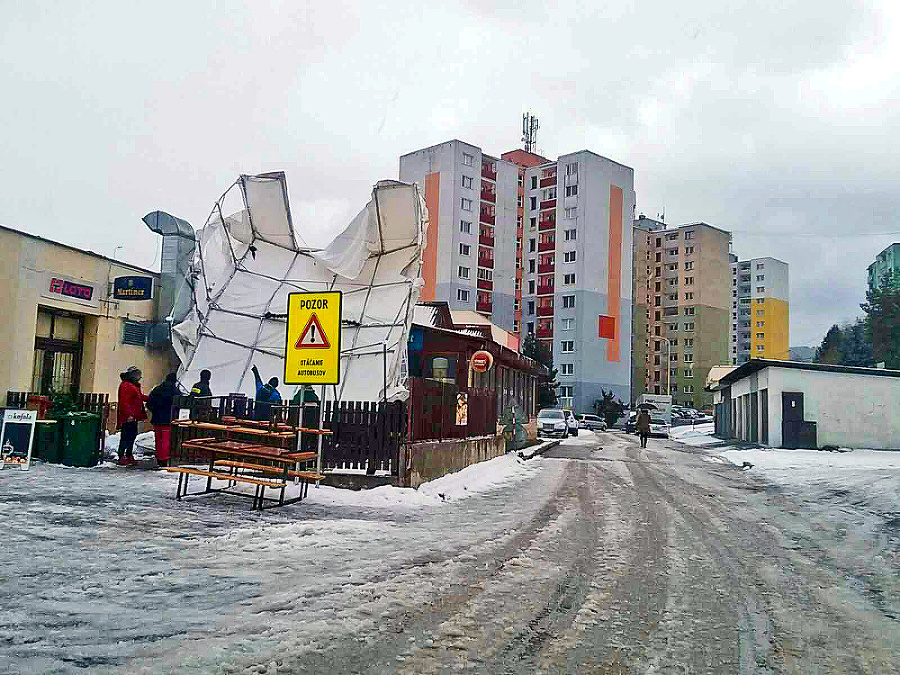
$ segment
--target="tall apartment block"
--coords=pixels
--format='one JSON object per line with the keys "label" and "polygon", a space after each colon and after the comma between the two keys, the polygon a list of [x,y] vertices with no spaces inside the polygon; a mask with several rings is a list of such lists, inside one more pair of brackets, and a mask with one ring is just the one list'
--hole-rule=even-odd
{"label": "tall apartment block", "polygon": [[873,263],[869,265],[867,269],[868,275],[868,286],[869,290],[873,290],[880,285],[883,277],[886,272],[891,272],[895,281],[900,279],[900,243],[893,243],[880,252]]}
{"label": "tall apartment block", "polygon": [[[711,395],[703,391],[710,368],[728,362],[729,308],[730,271],[729,260],[730,233],[704,223],[695,223],[674,227],[646,218],[639,218],[635,223],[635,236],[644,239],[635,246],[635,264],[644,266],[635,277],[636,294],[635,311],[644,311],[646,320],[644,332],[633,334],[635,358],[643,357],[643,372],[637,369],[633,392],[635,398],[642,393],[671,394],[675,403],[700,409],[712,407]],[[638,288],[643,288],[643,297],[638,297]]]}
{"label": "tall apartment block", "polygon": [[731,267],[731,317],[729,335],[730,362],[734,365],[742,364],[751,358],[789,360],[789,290],[788,263],[769,257],[764,257],[741,261],[732,256]]}
{"label": "tall apartment block", "polygon": [[648,388],[648,374],[647,358],[649,350],[648,328],[651,304],[650,288],[653,268],[646,262],[652,259],[651,250],[652,239],[648,234],[667,227],[664,222],[648,218],[642,214],[634,221],[633,234],[633,275],[632,350],[631,404],[635,403],[641,394],[652,392]]}
{"label": "tall apartment block", "polygon": [[423,299],[447,300],[451,306],[472,309],[490,316],[494,323],[521,337],[531,332],[550,346],[559,375],[561,404],[587,412],[604,388],[626,401],[630,397],[631,353],[627,342],[631,324],[632,220],[635,200],[632,169],[586,150],[564,155],[553,161],[520,149],[505,153],[499,158],[484,154],[477,146],[454,140],[400,157],[400,180],[424,185],[429,224],[425,254]]}

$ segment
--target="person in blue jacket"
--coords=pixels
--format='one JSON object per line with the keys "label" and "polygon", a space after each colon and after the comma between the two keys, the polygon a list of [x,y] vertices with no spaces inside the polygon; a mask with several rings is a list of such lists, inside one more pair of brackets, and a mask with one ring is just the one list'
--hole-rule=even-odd
{"label": "person in blue jacket", "polygon": [[264,384],[259,374],[257,367],[255,365],[251,368],[255,378],[256,392],[254,411],[254,420],[269,420],[270,416],[270,410],[272,405],[282,405],[282,399],[277,389],[279,382],[278,377],[272,377],[268,382]]}

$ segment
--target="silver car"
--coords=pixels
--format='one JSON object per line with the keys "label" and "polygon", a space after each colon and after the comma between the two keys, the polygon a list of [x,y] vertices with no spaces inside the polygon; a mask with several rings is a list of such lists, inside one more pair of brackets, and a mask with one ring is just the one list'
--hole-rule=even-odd
{"label": "silver car", "polygon": [[567,420],[563,410],[554,408],[545,408],[538,413],[537,420],[538,434],[542,436],[557,436],[561,438],[565,438],[569,432]]}

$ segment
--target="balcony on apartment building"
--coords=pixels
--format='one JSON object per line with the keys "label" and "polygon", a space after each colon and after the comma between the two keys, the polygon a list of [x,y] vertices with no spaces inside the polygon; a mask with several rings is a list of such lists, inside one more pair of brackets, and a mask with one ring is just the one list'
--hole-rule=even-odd
{"label": "balcony on apartment building", "polygon": [[538,229],[542,231],[555,229],[556,223],[555,213],[548,213],[541,216],[538,222]]}
{"label": "balcony on apartment building", "polygon": [[497,176],[496,169],[492,168],[492,165],[487,163],[483,163],[482,166],[481,176],[490,180],[496,181]]}
{"label": "balcony on apartment building", "polygon": [[536,267],[539,274],[549,274],[555,272],[555,266],[552,261],[544,264],[540,264]]}
{"label": "balcony on apartment building", "polygon": [[544,328],[538,327],[536,331],[536,337],[541,338],[553,338],[553,329],[552,325]]}
{"label": "balcony on apartment building", "polygon": [[479,312],[491,314],[492,312],[492,303],[489,301],[485,301],[479,300],[476,304],[476,310]]}
{"label": "balcony on apartment building", "polygon": [[491,235],[480,233],[479,236],[479,244],[486,246],[493,247],[494,245],[494,237]]}
{"label": "balcony on apartment building", "polygon": [[493,291],[493,285],[492,281],[484,279],[477,279],[477,288],[480,290],[484,290]]}
{"label": "balcony on apartment building", "polygon": [[478,259],[478,265],[481,267],[492,269],[494,268],[494,258],[486,256],[479,254]]}
{"label": "balcony on apartment building", "polygon": [[537,316],[553,316],[553,305],[537,306]]}
{"label": "balcony on apartment building", "polygon": [[551,251],[555,250],[555,240],[551,241],[544,241],[538,242],[538,251],[544,252],[545,251]]}
{"label": "balcony on apartment building", "polygon": [[496,202],[496,191],[487,187],[483,183],[481,190],[481,199],[488,202],[492,203]]}
{"label": "balcony on apartment building", "polygon": [[537,287],[537,295],[552,295],[554,292],[554,288],[553,284],[539,284]]}
{"label": "balcony on apartment building", "polygon": [[557,177],[554,173],[554,175],[545,177],[540,180],[540,187],[542,188],[554,186],[557,184]]}
{"label": "balcony on apartment building", "polygon": [[540,209],[543,210],[557,207],[556,206],[556,201],[555,197],[554,199],[550,199],[546,200],[540,202]]}
{"label": "balcony on apartment building", "polygon": [[484,224],[495,225],[495,215],[488,213],[484,211],[480,211],[479,222]]}

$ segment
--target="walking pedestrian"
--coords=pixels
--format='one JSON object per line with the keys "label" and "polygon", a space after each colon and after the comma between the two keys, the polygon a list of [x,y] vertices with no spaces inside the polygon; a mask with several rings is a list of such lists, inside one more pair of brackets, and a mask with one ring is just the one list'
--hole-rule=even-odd
{"label": "walking pedestrian", "polygon": [[161,467],[167,466],[170,458],[171,427],[174,398],[180,394],[177,383],[177,377],[176,373],[169,373],[161,384],[154,388],[150,393],[147,400],[147,406],[151,415],[151,421],[154,427],[156,463]]}
{"label": "walking pedestrian", "polygon": [[138,422],[147,419],[144,403],[148,398],[141,392],[140,383],[142,372],[135,366],[129,366],[120,376],[121,380],[118,391],[117,412],[117,425],[120,431],[119,455],[118,464],[124,466],[134,465],[133,448],[137,433]]}
{"label": "walking pedestrian", "polygon": [[647,444],[647,439],[650,433],[650,427],[651,419],[649,413],[646,409],[642,409],[637,418],[636,425],[637,430],[640,436],[641,448],[646,448]]}
{"label": "walking pedestrian", "polygon": [[282,401],[280,394],[277,389],[279,382],[278,377],[272,377],[267,383],[263,383],[256,365],[251,368],[255,378],[256,388],[256,393],[254,411],[254,419],[258,421],[266,421],[270,419],[271,405],[280,405]]}

